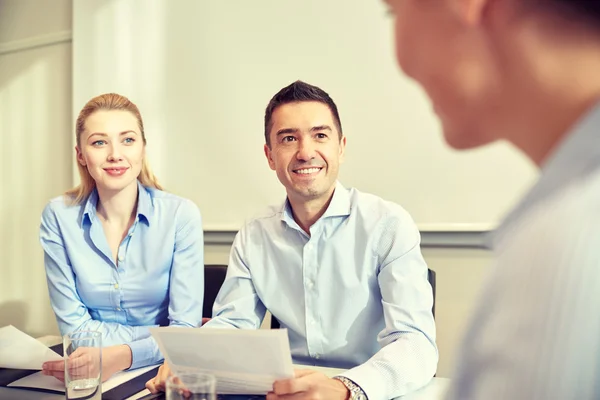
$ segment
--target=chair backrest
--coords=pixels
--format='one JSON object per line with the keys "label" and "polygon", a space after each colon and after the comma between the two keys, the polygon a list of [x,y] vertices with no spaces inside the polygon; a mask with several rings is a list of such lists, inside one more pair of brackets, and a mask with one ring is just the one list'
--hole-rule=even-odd
{"label": "chair backrest", "polygon": [[435,312],[436,292],[436,274],[434,270],[428,269],[428,280],[432,288],[433,296],[432,314],[435,318]]}
{"label": "chair backrest", "polygon": [[227,267],[226,265],[205,265],[204,270],[205,279],[204,286],[204,292],[203,311],[202,318],[211,318],[213,305],[220,289],[226,277]]}
{"label": "chair backrest", "polygon": [[[433,300],[432,313],[435,318],[435,309],[436,287],[436,274],[434,270],[428,269],[428,280],[432,288],[433,296]],[[279,329],[280,327],[280,323],[275,317],[271,316],[271,329]]]}

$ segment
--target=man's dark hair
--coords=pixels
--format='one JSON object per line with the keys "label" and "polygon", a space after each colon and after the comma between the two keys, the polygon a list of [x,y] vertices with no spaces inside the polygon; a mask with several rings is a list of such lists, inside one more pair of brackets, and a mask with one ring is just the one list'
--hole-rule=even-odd
{"label": "man's dark hair", "polygon": [[568,18],[577,18],[587,22],[591,25],[600,29],[600,1],[596,0],[528,0],[541,8],[550,9],[560,12]]}
{"label": "man's dark hair", "polygon": [[330,95],[320,88],[299,80],[282,89],[272,98],[267,106],[265,113],[264,122],[265,131],[264,132],[266,144],[271,148],[270,137],[270,131],[272,128],[272,114],[278,107],[289,103],[313,101],[322,103],[328,106],[331,112],[339,134],[339,138],[342,139],[342,130],[341,123],[337,107]]}

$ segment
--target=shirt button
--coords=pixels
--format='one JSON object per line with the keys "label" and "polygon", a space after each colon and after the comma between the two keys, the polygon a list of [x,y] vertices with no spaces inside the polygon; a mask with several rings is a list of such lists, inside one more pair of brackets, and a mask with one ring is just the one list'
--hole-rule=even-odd
{"label": "shirt button", "polygon": [[308,288],[312,288],[314,284],[312,280],[308,280],[307,282],[307,286]]}
{"label": "shirt button", "polygon": [[117,311],[121,311],[121,308],[117,307],[116,310]]}
{"label": "shirt button", "polygon": [[115,289],[118,289],[119,288],[119,284],[117,283],[115,283],[114,286]]}
{"label": "shirt button", "polygon": [[120,255],[118,257],[118,261],[121,262],[125,261],[124,260],[124,256]]}
{"label": "shirt button", "polygon": [[317,352],[314,356],[315,359],[319,359],[320,357],[320,356]]}

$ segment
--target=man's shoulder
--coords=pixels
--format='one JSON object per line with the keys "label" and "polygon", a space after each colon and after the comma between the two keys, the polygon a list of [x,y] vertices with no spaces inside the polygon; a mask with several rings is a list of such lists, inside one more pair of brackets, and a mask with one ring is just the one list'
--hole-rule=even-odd
{"label": "man's shoulder", "polygon": [[371,193],[363,192],[355,188],[350,188],[349,191],[352,212],[357,213],[363,216],[378,219],[392,219],[412,222],[412,218],[406,209],[405,209],[399,204],[393,201],[385,199],[377,195]]}
{"label": "man's shoulder", "polygon": [[240,229],[240,232],[244,232],[260,230],[271,230],[281,219],[283,211],[282,212],[283,206],[282,204],[273,204],[263,208],[263,209],[256,213],[245,221]]}
{"label": "man's shoulder", "polygon": [[554,264],[566,257],[572,260],[587,257],[591,254],[597,254],[600,261],[600,246],[597,241],[600,236],[600,173],[579,180],[556,191],[552,195],[540,200],[529,209],[503,233],[502,240],[499,246],[500,251],[513,249],[519,253],[527,253],[531,256],[543,258]]}

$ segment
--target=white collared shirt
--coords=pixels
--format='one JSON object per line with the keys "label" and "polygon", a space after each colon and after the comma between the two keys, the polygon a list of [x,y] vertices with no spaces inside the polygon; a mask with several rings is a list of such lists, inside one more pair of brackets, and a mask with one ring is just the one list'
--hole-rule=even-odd
{"label": "white collared shirt", "polygon": [[427,266],[421,254],[419,231],[408,213],[398,205],[354,189],[347,189],[338,183],[331,201],[323,216],[311,226],[309,235],[295,222],[288,201],[283,206],[271,207],[261,216],[247,223],[237,235],[232,248],[227,275],[214,306],[212,319],[204,327],[255,329],[259,327],[267,308],[288,332],[292,356],[295,363],[349,369],[343,375],[357,383],[371,400],[385,400],[405,394],[426,384],[435,373],[438,357],[435,341],[435,325],[432,313],[432,290],[427,278]]}

